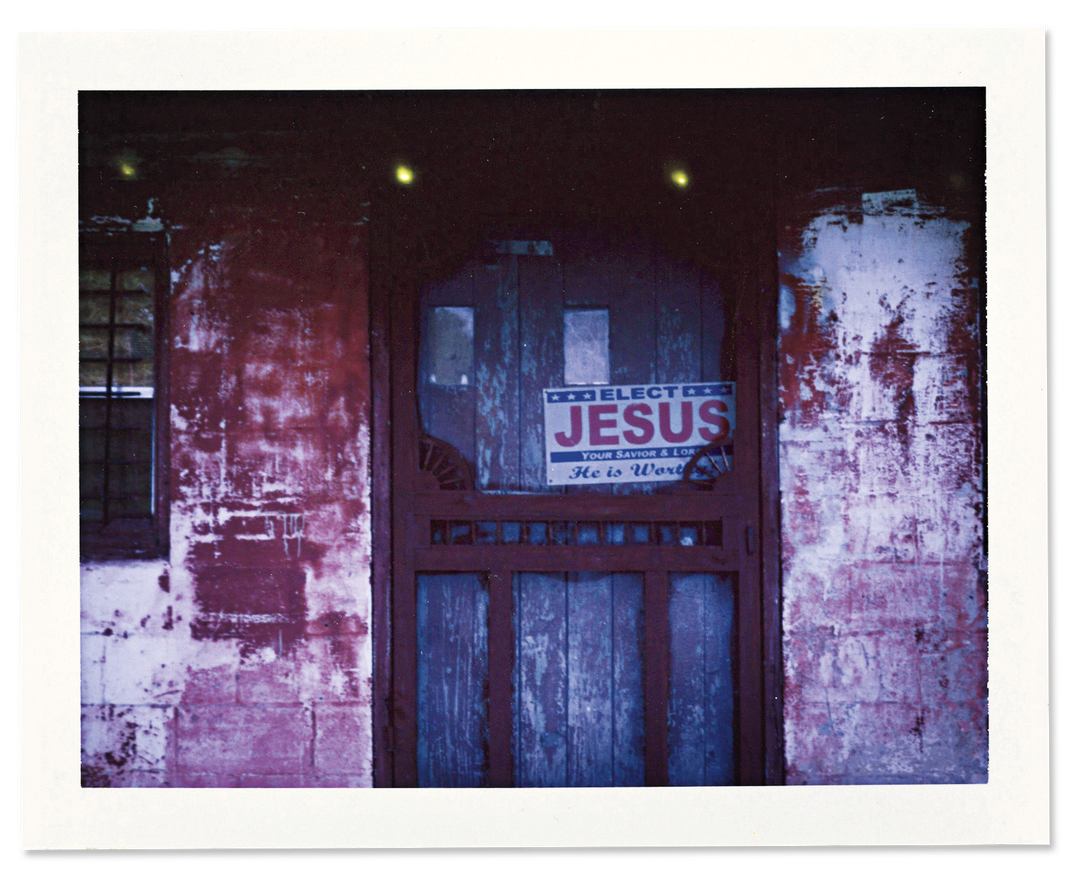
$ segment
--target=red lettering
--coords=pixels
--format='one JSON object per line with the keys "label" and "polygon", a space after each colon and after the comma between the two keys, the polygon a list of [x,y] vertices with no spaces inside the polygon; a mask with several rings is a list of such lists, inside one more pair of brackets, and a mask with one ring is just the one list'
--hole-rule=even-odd
{"label": "red lettering", "polygon": [[670,420],[670,413],[671,403],[659,403],[659,428],[662,438],[670,443],[681,443],[687,441],[691,436],[693,428],[692,401],[682,401],[681,406],[681,431],[675,432],[671,429]]}
{"label": "red lettering", "polygon": [[580,441],[582,437],[582,418],[580,406],[574,405],[570,407],[570,424],[571,432],[568,436],[564,431],[556,433],[554,436],[559,445],[566,447],[572,447],[577,445]]}
{"label": "red lettering", "polygon": [[702,421],[715,426],[715,430],[705,427],[700,427],[697,432],[705,440],[712,441],[725,438],[730,433],[730,423],[724,416],[716,414],[716,412],[728,412],[728,407],[722,400],[712,399],[704,402],[699,408],[698,414]]}
{"label": "red lettering", "polygon": [[640,430],[630,430],[624,431],[623,436],[628,443],[635,445],[646,444],[650,442],[655,432],[654,425],[651,421],[643,417],[652,415],[652,408],[647,403],[636,403],[626,407],[623,413],[625,423]]}
{"label": "red lettering", "polygon": [[589,418],[590,444],[594,446],[599,445],[619,445],[619,439],[617,435],[603,436],[602,431],[609,428],[616,428],[618,422],[613,418],[601,418],[601,414],[616,414],[618,410],[617,404],[589,405]]}

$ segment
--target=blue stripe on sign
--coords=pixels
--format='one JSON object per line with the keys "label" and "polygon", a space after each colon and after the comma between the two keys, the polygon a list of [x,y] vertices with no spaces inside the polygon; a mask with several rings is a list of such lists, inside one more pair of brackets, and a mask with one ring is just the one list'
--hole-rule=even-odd
{"label": "blue stripe on sign", "polygon": [[599,395],[593,390],[585,391],[571,391],[553,392],[546,395],[547,401],[553,403],[573,403],[587,401],[595,401]]}
{"label": "blue stripe on sign", "polygon": [[[567,452],[551,452],[550,459],[552,463],[586,461],[590,463],[602,461],[618,461],[647,459],[654,460],[673,458],[691,457],[694,453],[708,445],[705,443],[696,445],[659,448],[590,450]],[[726,444],[723,448],[727,456],[733,457],[733,444]]]}
{"label": "blue stripe on sign", "polygon": [[[606,386],[546,391],[545,400],[550,403],[564,403],[593,402],[601,399],[601,391],[614,391],[615,395],[607,400],[618,402],[648,400],[678,400],[684,398],[722,397],[732,395],[734,383],[698,383],[682,385],[678,383],[669,385],[623,386]],[[645,389],[643,398],[616,396],[619,388],[641,387]],[[648,389],[660,389],[658,397],[649,396]],[[666,392],[667,387],[675,388],[674,396],[670,397]]]}

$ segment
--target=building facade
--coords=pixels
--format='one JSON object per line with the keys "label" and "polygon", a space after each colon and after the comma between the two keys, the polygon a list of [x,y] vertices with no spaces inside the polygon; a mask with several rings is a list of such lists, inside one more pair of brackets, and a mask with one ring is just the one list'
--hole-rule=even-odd
{"label": "building facade", "polygon": [[82,776],[84,786],[297,787],[985,782],[987,778],[983,148],[981,90],[843,92],[253,94],[83,93],[80,103],[80,333]]}

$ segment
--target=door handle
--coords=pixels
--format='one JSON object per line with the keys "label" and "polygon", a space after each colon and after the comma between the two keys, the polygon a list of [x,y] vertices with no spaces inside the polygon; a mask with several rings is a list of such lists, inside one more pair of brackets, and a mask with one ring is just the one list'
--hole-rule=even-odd
{"label": "door handle", "polygon": [[745,546],[747,555],[754,555],[756,548],[756,537],[754,527],[750,524],[746,524],[745,529]]}

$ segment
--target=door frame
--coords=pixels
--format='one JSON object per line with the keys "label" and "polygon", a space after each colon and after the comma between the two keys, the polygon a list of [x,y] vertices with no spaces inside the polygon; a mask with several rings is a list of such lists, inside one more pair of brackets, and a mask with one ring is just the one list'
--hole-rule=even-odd
{"label": "door frame", "polygon": [[[393,540],[396,525],[392,494],[392,473],[395,468],[416,471],[417,445],[395,440],[395,390],[401,384],[416,386],[415,362],[402,373],[393,368],[391,350],[399,343],[415,348],[418,311],[419,261],[428,254],[422,243],[405,232],[405,203],[391,191],[373,200],[370,240],[369,337],[371,372],[371,567],[373,667],[372,697],[374,786],[391,787],[410,781],[396,779],[396,736],[399,731],[416,731],[416,726],[402,723],[406,715],[393,705],[399,682],[414,681],[416,663],[395,666]],[[780,499],[777,434],[778,409],[777,374],[778,284],[775,217],[772,192],[764,190],[750,196],[731,257],[737,297],[737,344],[751,344],[757,351],[758,373],[737,373],[744,390],[756,392],[758,488],[748,515],[757,519],[758,583],[754,588],[762,601],[748,609],[759,626],[762,665],[750,665],[758,676],[740,694],[754,697],[745,706],[758,708],[761,737],[758,759],[741,763],[742,784],[783,784],[785,779],[781,588]],[[491,584],[509,588],[510,582],[491,569]],[[509,613],[489,616],[489,624],[509,624]],[[488,761],[493,776],[505,762]],[[491,724],[490,731],[509,727]],[[402,673],[414,673],[407,681]]]}

